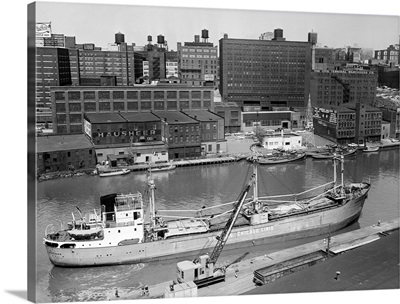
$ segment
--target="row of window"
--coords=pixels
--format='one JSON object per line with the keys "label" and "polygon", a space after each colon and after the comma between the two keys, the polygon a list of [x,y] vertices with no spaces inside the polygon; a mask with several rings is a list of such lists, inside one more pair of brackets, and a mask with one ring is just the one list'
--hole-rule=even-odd
{"label": "row of window", "polygon": [[[141,100],[164,99],[165,97],[168,99],[176,99],[178,95],[180,99],[189,99],[190,96],[193,99],[211,99],[211,91],[96,91],[83,91],[85,92],[77,91],[67,91],[68,96],[68,100],[80,100],[82,96],[84,100],[91,100],[96,99],[96,94],[98,99],[111,99],[111,95],[113,99],[121,99],[136,100],[140,97]],[[55,101],[65,101],[66,92],[55,92]]]}
{"label": "row of window", "polygon": [[[85,102],[82,107],[81,103],[69,103],[68,108],[69,112],[83,112],[111,111],[111,107],[115,111],[139,111],[139,102],[126,102],[126,104],[123,102]],[[179,105],[179,109],[187,109],[194,108],[192,109],[211,108],[211,101],[203,100],[203,104],[198,100],[192,100],[191,102],[187,101],[169,101],[166,103],[163,101],[140,101],[140,110],[166,110],[177,110]],[[67,109],[66,104],[62,103],[56,103],[56,113],[59,114],[63,113],[67,113]]]}

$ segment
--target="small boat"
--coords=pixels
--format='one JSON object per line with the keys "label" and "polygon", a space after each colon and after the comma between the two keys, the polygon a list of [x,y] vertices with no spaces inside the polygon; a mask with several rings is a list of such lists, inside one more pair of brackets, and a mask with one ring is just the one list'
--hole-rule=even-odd
{"label": "small boat", "polygon": [[357,149],[356,148],[345,151],[341,151],[333,152],[332,151],[326,152],[314,153],[310,154],[312,158],[317,159],[331,159],[335,157],[335,156],[339,156],[342,155],[346,157],[346,156],[350,156],[355,154],[357,151]]}
{"label": "small boat", "polygon": [[363,150],[363,152],[374,152],[378,151],[380,147],[378,146],[366,146]]}
{"label": "small boat", "polygon": [[124,175],[130,173],[130,170],[125,168],[123,169],[118,169],[106,171],[103,171],[99,172],[99,176],[102,177],[107,177],[111,176]]}
{"label": "small boat", "polygon": [[279,155],[275,155],[264,157],[259,157],[256,161],[261,165],[269,165],[286,163],[295,161],[303,159],[306,157],[306,153],[289,153],[287,154]]}
{"label": "small boat", "polygon": [[152,167],[149,168],[149,172],[151,169],[151,172],[159,172],[172,170],[176,168],[176,165],[170,164],[171,165],[156,167],[152,168]]}

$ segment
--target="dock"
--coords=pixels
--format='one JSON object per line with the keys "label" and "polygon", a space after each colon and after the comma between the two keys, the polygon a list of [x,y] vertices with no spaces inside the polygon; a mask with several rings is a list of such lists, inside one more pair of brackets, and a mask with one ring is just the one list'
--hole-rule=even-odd
{"label": "dock", "polygon": [[[267,254],[246,260],[246,259],[231,265],[227,268],[225,282],[223,282],[198,289],[198,297],[223,296],[246,294],[255,294],[270,293],[264,290],[278,286],[281,281],[289,279],[294,280],[297,278],[293,286],[301,286],[300,282],[306,285],[308,280],[304,280],[304,273],[323,266],[333,264],[336,268],[335,261],[339,262],[342,255],[346,261],[346,256],[356,250],[361,250],[370,245],[378,246],[374,251],[379,251],[379,242],[384,241],[392,235],[398,236],[399,225],[399,219],[393,220],[362,228],[349,232],[332,236],[329,243],[329,251],[327,247],[326,236],[321,236],[321,240],[316,241],[291,248]],[[125,294],[120,294],[120,299],[160,298],[164,297],[165,290],[175,278],[175,273],[171,273],[171,280],[155,285],[149,287],[149,295],[140,296],[140,291],[135,291]],[[279,267],[285,267],[273,282],[262,286],[257,286],[253,281],[255,271],[269,266],[274,267],[279,271]],[[312,267],[308,267],[306,259],[302,265],[298,264],[302,257],[311,255],[319,252],[326,252],[328,257]],[[388,273],[384,268],[381,273],[377,274],[375,279],[385,281],[385,275],[394,277],[392,273]],[[371,275],[371,270],[366,266],[368,262],[360,260],[357,266],[362,268]],[[288,261],[293,261],[296,260],[296,265],[297,269],[292,269],[287,272]],[[342,276],[341,284],[338,290],[347,290]],[[397,266],[399,251],[395,252],[397,259],[391,259]],[[341,268],[342,272],[349,271],[350,264],[345,268]],[[315,291],[325,291],[325,285],[321,285],[320,289]],[[298,290],[292,292],[308,291],[304,289]],[[398,267],[393,271],[399,271]],[[397,247],[398,250],[398,238],[397,236]],[[381,262],[386,265],[387,261]],[[289,276],[284,273],[291,273]],[[307,285],[314,286],[312,283]],[[377,266],[374,269],[378,271]],[[332,278],[336,275],[333,273]],[[283,292],[291,292],[286,290]]]}

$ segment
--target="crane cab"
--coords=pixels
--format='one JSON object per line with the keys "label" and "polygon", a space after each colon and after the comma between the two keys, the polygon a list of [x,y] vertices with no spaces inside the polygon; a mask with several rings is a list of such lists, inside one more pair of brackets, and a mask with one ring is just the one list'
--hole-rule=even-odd
{"label": "crane cab", "polygon": [[214,269],[214,265],[211,263],[209,263],[209,255],[203,255],[194,261],[184,261],[177,263],[177,278],[179,283],[187,282],[192,281],[197,282],[195,281],[201,280],[208,277],[213,276]]}

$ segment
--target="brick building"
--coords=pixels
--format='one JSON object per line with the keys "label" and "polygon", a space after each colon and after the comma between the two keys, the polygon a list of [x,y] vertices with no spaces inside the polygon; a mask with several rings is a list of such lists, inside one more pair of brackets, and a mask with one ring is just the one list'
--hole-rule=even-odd
{"label": "brick building", "polygon": [[57,135],[37,136],[36,140],[37,144],[37,171],[39,174],[47,172],[67,171],[69,170],[94,168],[96,164],[96,156],[94,146],[84,134],[71,134],[69,135]]}
{"label": "brick building", "polygon": [[68,50],[63,48],[37,47],[36,50],[36,106],[39,108],[51,107],[50,86],[68,86],[72,84],[71,79],[69,55]]}
{"label": "brick building", "polygon": [[311,72],[310,90],[312,105],[322,107],[337,106],[349,102],[361,101],[367,104],[373,105],[375,102],[377,81],[378,75],[374,71],[362,70],[315,70]]}
{"label": "brick building", "polygon": [[228,133],[232,133],[239,132],[241,128],[241,108],[237,103],[233,102],[218,102],[220,103],[215,103],[214,113],[215,112],[216,113],[220,116],[224,118],[225,132]]}
{"label": "brick building", "polygon": [[[135,163],[142,159],[139,157],[144,153],[152,154],[152,151],[163,155],[167,155],[167,147],[163,141],[167,138],[166,131],[163,121],[158,117],[151,113],[90,113],[84,115],[84,126],[86,135],[91,139],[95,146],[96,150],[96,154],[99,161],[104,161],[108,155],[124,156],[125,160],[130,152],[135,153]],[[168,161],[168,158],[162,160]],[[146,160],[141,161],[146,163]]]}
{"label": "brick building", "polygon": [[179,159],[197,157],[201,155],[201,139],[200,122],[179,111],[155,111],[152,113],[164,121],[169,138],[167,139],[169,159]]}
{"label": "brick building", "polygon": [[179,77],[182,83],[186,83],[190,85],[203,85],[208,82],[214,84],[217,79],[218,73],[218,53],[217,46],[214,46],[213,43],[208,42],[208,30],[202,30],[202,41],[200,41],[200,36],[195,34],[193,42],[185,42],[183,46],[179,41],[177,48],[178,52],[178,65]]}
{"label": "brick building", "polygon": [[282,29],[275,29],[273,40],[231,39],[226,35],[219,41],[220,53],[220,88],[222,101],[236,102],[239,106],[259,106],[263,110],[270,110],[274,107],[305,107],[308,101],[311,64],[311,42],[285,41]]}
{"label": "brick building", "polygon": [[326,137],[341,144],[351,143],[364,144],[368,142],[378,142],[381,140],[382,124],[382,112],[380,109],[372,107],[360,102],[355,103],[349,103],[338,106],[315,107],[313,120],[314,130],[314,134]]}
{"label": "brick building", "polygon": [[400,139],[400,108],[395,109],[385,108],[383,107],[379,109],[382,111],[382,116],[384,120],[390,123],[390,127],[389,136],[392,138]]}
{"label": "brick building", "polygon": [[217,153],[222,151],[225,152],[226,150],[226,142],[224,132],[224,118],[209,111],[205,110],[196,110],[190,111],[184,110],[184,113],[194,119],[200,122],[201,144],[202,154],[211,153]]}
{"label": "brick building", "polygon": [[185,109],[191,110],[198,109],[208,109],[213,110],[214,105],[213,100],[213,89],[205,87],[198,87],[176,84],[161,84],[161,85],[106,87],[92,86],[94,87],[52,87],[51,92],[53,123],[53,131],[58,134],[73,133],[83,133],[83,117],[84,113],[126,113],[130,112],[139,113],[154,111],[179,111]]}

